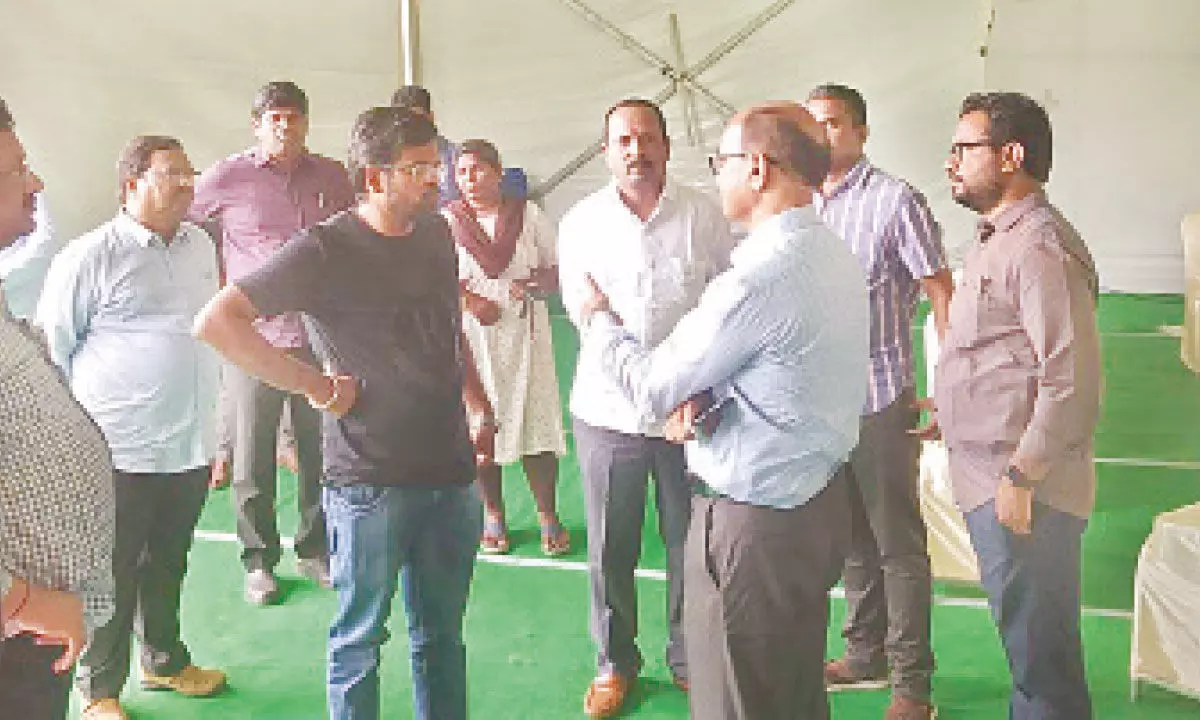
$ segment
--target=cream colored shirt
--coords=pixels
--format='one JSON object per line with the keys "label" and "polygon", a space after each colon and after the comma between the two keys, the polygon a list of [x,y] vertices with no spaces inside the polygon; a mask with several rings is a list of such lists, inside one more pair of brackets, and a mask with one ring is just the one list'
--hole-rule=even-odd
{"label": "cream colored shirt", "polygon": [[[632,213],[620,197],[615,182],[579,201],[561,220],[559,231],[559,269],[563,302],[572,321],[579,327],[578,309],[589,294],[584,275],[590,274],[609,298],[612,309],[642,347],[652,348],[664,340],[683,315],[695,306],[708,281],[727,268],[733,243],[729,227],[716,201],[698,191],[667,181],[658,205],[645,222]],[[650,414],[639,412],[610,375],[602,370],[598,354],[584,349],[579,357],[570,403],[571,414],[589,425],[628,434],[661,436],[661,425]]]}
{"label": "cream colored shirt", "polygon": [[1092,258],[1080,235],[1039,192],[1008,208],[990,224],[981,223],[981,238],[965,258],[962,276],[950,306],[950,326],[945,338],[936,375],[937,417],[949,450],[950,472],[956,503],[966,513],[993,499],[1003,471],[1011,464],[1020,469],[1035,486],[1035,499],[1059,510],[1086,518],[1093,508],[1095,491],[1093,433],[1098,419],[1102,380],[1096,310],[1099,283]]}

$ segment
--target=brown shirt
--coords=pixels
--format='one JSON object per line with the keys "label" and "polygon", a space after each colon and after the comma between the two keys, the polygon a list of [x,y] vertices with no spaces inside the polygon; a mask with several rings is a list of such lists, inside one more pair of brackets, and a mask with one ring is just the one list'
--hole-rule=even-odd
{"label": "brown shirt", "polygon": [[962,277],[950,307],[950,326],[943,345],[936,376],[937,416],[947,443],[954,495],[959,508],[966,513],[993,499],[1002,474],[1010,463],[1022,471],[1035,486],[1035,498],[1043,504],[1085,518],[1093,508],[1095,488],[1093,433],[1098,418],[1101,389],[1101,369],[1096,314],[1098,280],[1092,257],[1078,233],[1039,191],[1006,209],[990,223],[980,222],[980,239],[965,258]]}

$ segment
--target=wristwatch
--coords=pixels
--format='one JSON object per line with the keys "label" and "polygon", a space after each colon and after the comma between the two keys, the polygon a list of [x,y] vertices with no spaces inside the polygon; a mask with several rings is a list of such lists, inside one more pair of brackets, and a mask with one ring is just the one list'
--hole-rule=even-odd
{"label": "wristwatch", "polygon": [[1015,487],[1028,489],[1032,486],[1027,476],[1015,466],[1009,465],[1004,472],[1004,477]]}

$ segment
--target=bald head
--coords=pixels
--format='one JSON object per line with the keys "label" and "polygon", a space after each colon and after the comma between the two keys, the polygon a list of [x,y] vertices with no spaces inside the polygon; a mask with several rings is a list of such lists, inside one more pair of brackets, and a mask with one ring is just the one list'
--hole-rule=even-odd
{"label": "bald head", "polygon": [[740,126],[742,146],[745,152],[765,154],[783,171],[799,179],[812,188],[819,187],[829,171],[831,159],[830,148],[823,126],[800,104],[786,101],[772,101],[753,106],[736,114],[730,121],[730,126]]}

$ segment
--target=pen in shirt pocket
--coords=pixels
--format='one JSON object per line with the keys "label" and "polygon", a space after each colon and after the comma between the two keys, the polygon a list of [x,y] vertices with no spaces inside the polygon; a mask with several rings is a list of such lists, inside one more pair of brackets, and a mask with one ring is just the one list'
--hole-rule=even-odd
{"label": "pen in shirt pocket", "polygon": [[323,210],[325,207],[325,194],[322,192],[318,192],[317,196],[318,204],[318,208]]}

